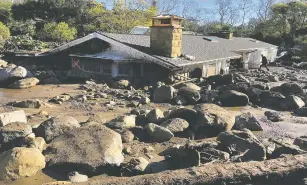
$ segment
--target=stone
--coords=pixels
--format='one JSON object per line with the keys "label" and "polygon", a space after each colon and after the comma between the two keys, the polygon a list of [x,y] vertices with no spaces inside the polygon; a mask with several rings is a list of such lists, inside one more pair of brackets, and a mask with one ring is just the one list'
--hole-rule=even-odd
{"label": "stone", "polygon": [[0,68],[0,83],[3,82],[8,81],[12,79],[20,79],[28,77],[32,77],[33,75],[23,67],[10,64],[10,65],[7,66],[3,68]]}
{"label": "stone", "polygon": [[219,95],[219,91],[215,90],[211,90],[209,91],[202,91],[201,94],[201,102],[204,103],[211,103],[215,102],[215,101]]}
{"label": "stone", "polygon": [[139,101],[139,103],[144,104],[142,105],[148,104],[152,101],[147,97],[142,97]]}
{"label": "stone", "polygon": [[279,82],[279,78],[277,76],[273,75],[269,75],[268,78],[269,81],[272,82]]}
{"label": "stone", "polygon": [[79,183],[86,182],[88,181],[88,177],[87,175],[79,174],[81,173],[74,171],[76,172],[70,172],[68,175],[69,180],[73,183]]}
{"label": "stone", "polygon": [[37,112],[37,115],[47,117],[49,116],[49,113],[47,111],[41,110],[41,112],[40,110],[38,114]]}
{"label": "stone", "polygon": [[267,117],[267,119],[273,122],[276,122],[283,121],[283,119],[279,113],[274,111],[275,112],[271,111],[267,111],[263,114]]}
{"label": "stone", "polygon": [[263,129],[257,118],[253,116],[249,111],[248,113],[244,113],[240,115],[236,116],[235,120],[234,129],[240,130],[245,129],[247,129],[253,131],[263,131]]}
{"label": "stone", "polygon": [[285,83],[280,86],[281,87],[272,88],[272,90],[277,91],[285,95],[290,95],[302,93],[304,92],[302,87],[296,83],[290,82],[292,83]]}
{"label": "stone", "polygon": [[189,122],[190,124],[195,121],[195,120],[197,116],[197,111],[193,109],[187,108],[177,108],[173,110],[172,109],[167,118],[167,119],[180,118],[185,120]]}
{"label": "stone", "polygon": [[217,99],[220,101],[221,101],[222,105],[227,107],[231,107],[244,106],[248,105],[249,101],[249,99],[247,95],[239,92],[237,91],[229,90],[231,91],[226,91],[221,94]]}
{"label": "stone", "polygon": [[185,120],[180,118],[173,118],[175,119],[170,119],[163,122],[160,126],[164,127],[171,131],[171,132],[175,134],[175,133],[182,132],[188,128],[189,127],[189,123]]}
{"label": "stone", "polygon": [[266,149],[267,158],[270,159],[271,157],[271,156],[275,150],[276,148],[276,144],[270,141],[270,139],[264,139],[262,140],[261,141],[261,142]]}
{"label": "stone", "polygon": [[12,146],[13,149],[14,145],[22,144],[24,139],[25,138],[29,135],[32,134],[32,128],[29,124],[14,122],[16,123],[11,123],[3,127],[0,127],[0,145],[2,149],[6,146],[4,145],[8,145]]}
{"label": "stone", "polygon": [[289,111],[298,109],[303,107],[304,105],[305,107],[305,102],[299,97],[297,96],[291,95],[287,97],[286,98],[286,99],[280,103],[281,108],[284,110]]}
{"label": "stone", "polygon": [[169,130],[161,126],[157,125],[153,123],[150,123],[145,126],[145,129],[149,135],[151,137],[152,141],[157,142],[163,142],[171,140],[174,136],[172,132]]}
{"label": "stone", "polygon": [[194,131],[198,131],[200,127],[201,128],[205,128],[206,132],[211,135],[213,136],[217,136],[220,132],[229,131],[231,130],[235,123],[235,116],[233,115],[223,108],[217,105],[213,104],[199,104],[201,105],[197,105],[193,108],[197,111],[197,116],[194,118],[195,122],[189,122],[191,127]]}
{"label": "stone", "polygon": [[114,82],[112,86],[113,88],[118,89],[124,89],[128,88],[128,87],[130,83],[128,80],[119,80],[115,82]]}
{"label": "stone", "polygon": [[302,136],[300,137],[299,137],[295,139],[293,144],[298,146],[303,150],[307,151],[307,137],[306,136]]}
{"label": "stone", "polygon": [[77,170],[84,173],[96,173],[104,168],[106,168],[112,165],[119,165],[123,162],[124,158],[122,154],[122,142],[120,134],[117,133],[106,127],[102,125],[93,125],[93,126],[77,128],[73,130],[68,133],[64,133],[58,137],[52,140],[45,152],[46,159],[49,167],[56,166],[66,165],[70,166],[72,170]]}
{"label": "stone", "polygon": [[171,86],[160,86],[162,87],[158,87],[154,90],[153,95],[153,101],[156,103],[166,103],[171,101],[175,96],[175,94],[176,90]]}
{"label": "stone", "polygon": [[233,75],[232,74],[229,74],[225,75],[217,75],[208,77],[207,82],[207,84],[209,84],[214,88],[219,86],[232,84],[234,81]]}
{"label": "stone", "polygon": [[46,163],[45,162],[45,158],[43,154],[37,149],[33,148],[25,148],[22,147],[18,148],[14,148],[8,151],[4,152],[0,154],[0,179],[3,180],[17,180],[21,178],[33,176],[34,175],[39,171],[45,168]]}
{"label": "stone", "polygon": [[260,82],[256,81],[251,83],[251,87],[257,88],[263,90],[270,90],[270,87],[268,86],[269,85],[263,82]]}
{"label": "stone", "polygon": [[218,135],[217,140],[222,144],[220,145],[224,148],[230,148],[232,152],[234,152],[238,154],[242,154],[244,155],[240,157],[241,162],[248,161],[262,161],[266,159],[266,150],[262,143],[256,138],[252,132],[246,129],[245,129],[241,131],[232,131],[222,132],[222,133]]}
{"label": "stone", "polygon": [[304,154],[307,152],[304,150],[300,149],[300,147],[287,142],[283,140],[279,140],[273,139],[272,138],[268,140],[276,144],[276,148],[273,153],[272,152],[271,158],[276,159],[274,158],[279,158],[284,155],[295,155]]}
{"label": "stone", "polygon": [[135,157],[137,158],[132,158],[128,163],[123,166],[122,170],[123,172],[121,173],[125,176],[134,176],[144,174],[146,169],[149,164],[149,161],[142,157]]}
{"label": "stone", "polygon": [[119,122],[124,123],[124,128],[131,128],[136,126],[136,116],[132,115],[128,116],[127,115],[125,116],[120,116],[114,120],[116,121],[114,122]]}
{"label": "stone", "polygon": [[200,89],[202,88],[194,84],[189,82],[190,83],[185,83],[178,85],[179,86],[175,88],[179,89],[185,87],[186,87],[193,90],[198,91],[202,90]]}
{"label": "stone", "polygon": [[[251,84],[240,82],[239,83],[233,84],[228,85],[227,87],[230,88],[227,90],[232,90],[240,92],[246,94],[250,85]],[[223,90],[220,92],[224,92]]]}
{"label": "stone", "polygon": [[267,106],[278,109],[280,108],[280,102],[282,102],[286,99],[285,96],[283,96],[280,92],[268,91],[263,91],[260,93],[259,100],[260,101],[262,105]]}
{"label": "stone", "polygon": [[7,125],[8,124],[16,122],[23,123],[27,123],[27,118],[25,112],[22,110],[18,110],[20,111],[16,111],[3,113],[0,114],[0,127],[3,126]]}
{"label": "stone", "polygon": [[44,139],[45,138],[40,137],[36,137],[34,140],[34,142],[32,142],[31,146],[32,148],[36,148],[42,152],[47,148],[47,145]]}
{"label": "stone", "polygon": [[174,100],[175,104],[178,105],[187,105],[188,103],[184,96],[179,95],[175,97]]}
{"label": "stone", "polygon": [[158,123],[164,120],[164,116],[163,112],[159,109],[156,109],[158,108],[152,110],[147,114],[146,118],[147,116],[148,121],[154,123]]}
{"label": "stone", "polygon": [[0,59],[0,67],[4,68],[7,67],[8,63],[9,62],[3,61],[5,60]]}
{"label": "stone", "polygon": [[106,121],[103,116],[102,116],[98,114],[94,114],[93,116],[92,114],[86,122],[95,122],[99,124],[105,124],[106,122]]}
{"label": "stone", "polygon": [[9,84],[9,88],[18,89],[23,89],[30,88],[36,86],[39,82],[39,80],[37,78],[33,77],[31,78],[22,79],[18,81],[17,81],[10,85]]}
{"label": "stone", "polygon": [[307,107],[304,107],[297,109],[292,112],[299,116],[306,117],[307,117]]}
{"label": "stone", "polygon": [[78,121],[74,118],[69,116],[58,116],[49,119],[40,124],[35,130],[36,135],[40,137],[42,137],[48,142],[49,142],[53,139],[61,135],[66,132],[70,131],[76,128],[80,127],[80,125]]}
{"label": "stone", "polygon": [[200,91],[193,89],[189,87],[183,87],[179,89],[178,94],[178,95],[182,96],[186,99],[189,104],[195,104],[199,101],[201,97],[200,95]]}
{"label": "stone", "polygon": [[233,76],[235,82],[239,82],[250,83],[250,82],[246,77],[241,74],[234,73]]}
{"label": "stone", "polygon": [[133,141],[134,139],[134,135],[131,131],[127,130],[123,130],[125,131],[120,132],[121,138],[123,143],[129,143]]}
{"label": "stone", "polygon": [[33,108],[38,109],[42,107],[43,106],[43,102],[41,100],[37,100],[38,99],[34,100],[30,100],[20,101],[11,102],[10,105],[14,107],[23,108]]}

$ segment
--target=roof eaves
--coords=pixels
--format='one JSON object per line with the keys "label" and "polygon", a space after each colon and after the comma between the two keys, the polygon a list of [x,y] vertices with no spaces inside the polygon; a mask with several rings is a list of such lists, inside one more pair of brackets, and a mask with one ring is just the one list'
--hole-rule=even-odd
{"label": "roof eaves", "polygon": [[239,55],[233,55],[235,56],[221,58],[208,60],[202,61],[193,62],[193,63],[180,64],[181,67],[191,65],[206,63],[217,61],[231,59],[235,59],[243,57]]}

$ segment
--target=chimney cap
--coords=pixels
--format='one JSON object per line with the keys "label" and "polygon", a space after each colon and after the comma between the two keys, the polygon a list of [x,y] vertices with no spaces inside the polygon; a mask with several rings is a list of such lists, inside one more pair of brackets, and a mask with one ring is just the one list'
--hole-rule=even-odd
{"label": "chimney cap", "polygon": [[176,15],[167,14],[164,14],[160,15],[157,16],[151,18],[153,19],[175,19],[184,20],[184,18]]}

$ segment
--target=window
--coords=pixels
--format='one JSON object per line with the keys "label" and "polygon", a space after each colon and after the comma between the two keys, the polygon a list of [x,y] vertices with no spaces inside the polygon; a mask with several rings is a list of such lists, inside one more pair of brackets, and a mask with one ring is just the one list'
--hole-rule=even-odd
{"label": "window", "polygon": [[95,73],[99,73],[101,72],[100,65],[98,64],[86,62],[85,61],[82,65],[82,69],[87,72]]}
{"label": "window", "polygon": [[132,70],[131,66],[123,64],[122,64],[118,66],[118,72],[119,76],[131,76],[132,72]]}
{"label": "window", "polygon": [[102,65],[102,71],[104,75],[111,75],[112,73],[112,64],[110,63],[111,64],[106,63]]}

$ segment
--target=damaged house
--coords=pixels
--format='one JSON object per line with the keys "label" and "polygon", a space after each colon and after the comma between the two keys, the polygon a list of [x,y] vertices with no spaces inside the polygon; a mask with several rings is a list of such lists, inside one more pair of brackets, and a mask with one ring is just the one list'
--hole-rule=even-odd
{"label": "damaged house", "polygon": [[141,80],[145,82],[151,82],[163,80],[167,78],[176,79],[184,79],[196,77],[207,77],[223,73],[228,73],[230,60],[240,60],[245,68],[252,68],[259,67],[262,54],[266,55],[269,60],[274,60],[277,53],[277,47],[273,45],[252,39],[233,37],[231,33],[222,33],[217,36],[204,36],[182,35],[182,17],[167,15],[153,18],[149,34],[124,34],[102,33],[95,32],[84,37],[74,40],[56,48],[39,54],[31,55],[19,55],[19,61],[35,61],[41,64],[59,67],[64,70],[70,70],[69,75],[79,77],[92,78],[96,77],[103,78],[122,78],[134,80]]}

